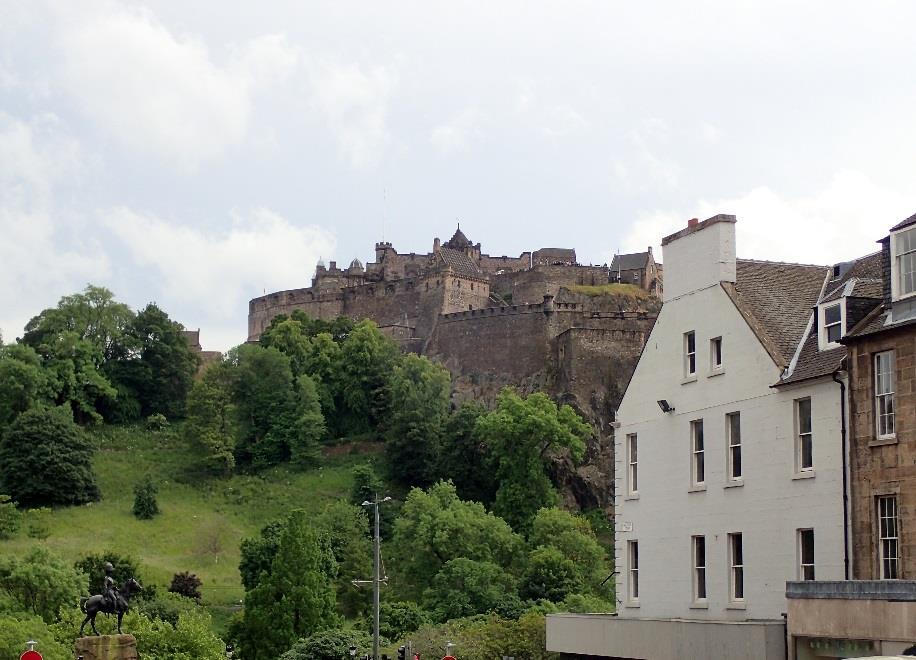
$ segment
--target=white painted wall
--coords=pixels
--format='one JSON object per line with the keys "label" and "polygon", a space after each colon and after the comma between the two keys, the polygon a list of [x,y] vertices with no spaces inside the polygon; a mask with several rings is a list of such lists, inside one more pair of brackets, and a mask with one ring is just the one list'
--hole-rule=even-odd
{"label": "white painted wall", "polygon": [[[842,471],[839,386],[829,379],[780,391],[770,387],[779,380],[779,371],[720,285],[716,283],[666,300],[617,414],[622,426],[616,431],[616,556],[621,617],[723,620],[779,619],[786,610],[785,581],[798,579],[797,528],[814,528],[816,578],[843,580]],[[807,396],[812,398],[814,478],[796,479],[794,399]],[[729,605],[727,534],[743,532],[745,563],[745,608],[733,609]],[[727,487],[725,414],[741,412],[743,486]],[[692,607],[691,535],[706,535],[708,607],[701,609]],[[690,492],[690,420],[704,419],[706,455],[706,489]],[[629,574],[626,549],[628,540],[640,541],[640,595],[638,608],[626,603]],[[628,498],[626,437],[633,432],[639,437],[639,498]],[[697,379],[683,382],[683,332],[696,332]],[[724,373],[709,374],[709,339],[723,336]],[[665,415],[655,402],[665,398],[676,410]],[[690,256],[682,253],[673,259],[666,246],[665,267]],[[666,278],[666,293],[679,288]]]}

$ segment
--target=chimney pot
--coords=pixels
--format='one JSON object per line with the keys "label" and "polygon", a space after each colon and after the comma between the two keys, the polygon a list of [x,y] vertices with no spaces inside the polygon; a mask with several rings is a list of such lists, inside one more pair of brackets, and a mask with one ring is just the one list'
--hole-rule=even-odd
{"label": "chimney pot", "polygon": [[698,218],[691,218],[688,222],[688,228],[692,228],[698,226],[699,222]]}

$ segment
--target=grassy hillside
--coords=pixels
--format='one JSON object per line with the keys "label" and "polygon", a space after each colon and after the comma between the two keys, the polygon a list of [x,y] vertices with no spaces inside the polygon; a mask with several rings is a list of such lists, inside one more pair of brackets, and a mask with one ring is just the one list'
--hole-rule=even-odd
{"label": "grassy hillside", "polygon": [[[182,571],[194,572],[203,580],[202,597],[220,626],[237,607],[244,593],[238,573],[239,543],[243,538],[256,535],[264,524],[296,507],[318,512],[329,502],[348,495],[351,483],[350,467],[367,459],[366,453],[352,453],[345,447],[336,447],[320,469],[302,473],[276,468],[256,476],[238,476],[228,479],[213,479],[195,483],[187,471],[188,455],[174,431],[155,432],[136,427],[107,427],[94,432],[99,448],[94,461],[103,501],[79,507],[55,509],[51,518],[51,534],[43,543],[62,556],[74,561],[90,552],[112,551],[133,556],[141,565],[145,581],[167,586],[173,574]],[[159,483],[158,501],[162,514],[149,521],[138,521],[132,514],[134,484],[148,473]],[[25,553],[36,541],[22,532],[15,539],[0,542],[0,553]]]}

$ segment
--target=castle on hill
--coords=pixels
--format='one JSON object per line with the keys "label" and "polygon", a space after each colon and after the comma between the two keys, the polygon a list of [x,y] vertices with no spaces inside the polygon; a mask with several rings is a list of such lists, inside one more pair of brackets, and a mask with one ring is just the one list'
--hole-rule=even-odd
{"label": "castle on hill", "polygon": [[389,242],[375,243],[375,261],[364,265],[356,258],[343,270],[332,260],[328,266],[319,261],[310,287],[271,293],[249,301],[248,340],[256,342],[275,316],[301,310],[313,318],[330,320],[343,315],[357,320],[372,319],[390,337],[413,344],[428,338],[441,315],[492,308],[516,308],[520,305],[543,304],[546,297],[554,298],[562,287],[581,285],[593,286],[619,282],[634,284],[655,296],[661,295],[662,268],[654,262],[651,249],[644,253],[616,255],[611,266],[578,265],[575,249],[549,248],[523,252],[517,257],[488,255],[482,252],[481,245],[468,239],[459,226],[452,237],[442,244],[436,237],[430,253],[398,253]]}

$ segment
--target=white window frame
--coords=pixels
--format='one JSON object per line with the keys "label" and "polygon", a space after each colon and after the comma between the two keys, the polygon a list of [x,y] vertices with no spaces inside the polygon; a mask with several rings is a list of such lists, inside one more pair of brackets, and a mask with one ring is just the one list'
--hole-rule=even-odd
{"label": "white window frame", "polygon": [[[913,291],[907,292],[902,291],[901,281],[902,275],[900,262],[903,256],[916,252],[916,250],[909,250],[901,254],[902,247],[901,243],[904,236],[916,231],[916,226],[911,226],[890,234],[891,244],[890,243],[891,254],[891,292],[893,301],[905,299],[916,295],[916,286]],[[914,239],[916,241],[916,233],[913,233]]]}
{"label": "white window frame", "polygon": [[[695,331],[690,331],[683,334],[683,346],[684,362],[683,366],[685,379],[692,379],[696,377],[697,372],[696,368],[697,364],[696,356],[696,335]],[[693,345],[693,351],[690,350],[691,341]]]}
{"label": "white window frame", "polygon": [[[726,427],[726,441],[727,455],[726,459],[727,469],[727,477],[730,482],[739,482],[743,480],[743,471],[740,411],[736,411],[725,415]],[[734,433],[734,429],[732,424],[733,420],[737,420],[737,434]],[[736,461],[737,456],[737,475],[735,469]]]}
{"label": "white window frame", "polygon": [[728,534],[729,587],[729,601],[732,603],[744,603],[746,595],[745,564],[743,542],[743,534],[739,532]]}
{"label": "white window frame", "polygon": [[[896,363],[894,349],[875,353],[873,360],[875,396],[874,403],[875,430],[877,439],[883,440],[896,438]],[[887,383],[883,385],[881,376],[885,374],[879,367],[883,358],[887,358]],[[882,421],[889,422],[887,426],[882,425]],[[890,409],[889,413],[881,411]]]}
{"label": "white window frame", "polygon": [[627,557],[628,579],[627,589],[628,601],[631,603],[639,603],[639,544],[638,540],[631,540],[627,542]]}
{"label": "white window frame", "polygon": [[706,482],[705,478],[706,474],[705,455],[705,432],[703,419],[699,419],[690,421],[690,483],[692,488],[697,489],[701,489],[705,488]]}
{"label": "white window frame", "polygon": [[[828,350],[842,345],[837,341],[830,341],[828,338],[828,328],[839,324],[840,334],[841,339],[846,333],[846,301],[844,297],[838,300],[820,304],[818,308],[818,326],[819,330],[818,335],[819,350]],[[838,306],[840,313],[840,318],[838,322],[827,325],[826,320],[826,311]]]}
{"label": "white window frame", "polygon": [[[798,581],[812,581],[816,579],[815,561],[816,559],[814,528],[797,529],[798,549]],[[805,538],[810,535],[810,546],[811,553],[810,557],[806,557]]]}
{"label": "white window frame", "polygon": [[888,580],[901,579],[900,572],[900,524],[897,494],[881,495],[876,497],[876,507],[877,519],[879,576],[881,580]]}
{"label": "white window frame", "polygon": [[[814,472],[813,441],[813,406],[811,397],[802,397],[793,401],[795,423],[794,423],[795,457],[796,473],[801,474]],[[803,432],[801,408],[803,402],[808,402],[808,430]],[[806,441],[810,448],[810,465],[806,466],[804,464]]]}
{"label": "white window frame", "polygon": [[693,535],[691,539],[692,579],[692,594],[694,603],[705,604],[708,598],[708,582],[707,577],[708,571],[707,567],[708,555],[706,544],[706,537],[702,535]]}
{"label": "white window frame", "polygon": [[710,373],[716,373],[721,372],[724,368],[723,338],[721,336],[710,339]]}
{"label": "white window frame", "polygon": [[634,433],[626,435],[627,474],[627,491],[628,495],[633,496],[638,494],[638,435]]}

